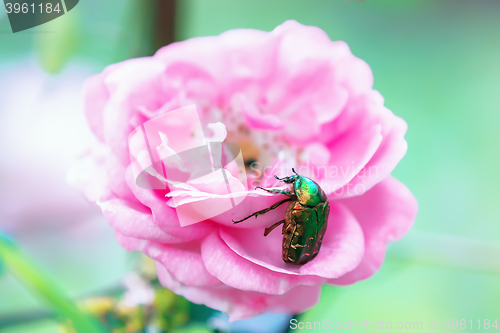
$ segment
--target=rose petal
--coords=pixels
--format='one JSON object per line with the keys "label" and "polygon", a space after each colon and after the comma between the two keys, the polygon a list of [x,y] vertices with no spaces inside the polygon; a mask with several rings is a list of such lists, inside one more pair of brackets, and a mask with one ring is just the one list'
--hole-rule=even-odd
{"label": "rose petal", "polygon": [[375,273],[380,267],[383,261],[387,245],[391,241],[395,241],[401,238],[412,226],[417,213],[418,207],[416,200],[409,190],[400,182],[392,177],[390,177],[378,184],[361,196],[345,199],[341,201],[356,217],[361,225],[365,238],[365,255],[360,264],[356,269],[337,279],[332,280],[331,283],[337,285],[347,285],[369,277]]}
{"label": "rose petal", "polygon": [[329,132],[337,134],[328,145],[330,151],[331,159],[328,164],[325,172],[325,178],[321,179],[320,184],[325,192],[339,197],[339,192],[344,193],[342,187],[347,184],[361,171],[374,155],[379,148],[383,139],[382,132],[382,127],[378,118],[374,116],[367,116],[366,111],[370,107],[367,103],[364,97],[350,103],[348,108],[339,116],[339,118],[327,126]]}
{"label": "rose petal", "polygon": [[242,106],[243,113],[245,117],[246,122],[250,128],[258,129],[263,130],[277,130],[281,129],[285,127],[285,125],[281,119],[277,116],[273,114],[266,113],[262,113],[262,110],[259,110],[256,106],[249,103],[241,102],[244,103]]}
{"label": "rose petal", "polygon": [[[405,154],[407,148],[407,144],[404,138],[407,127],[406,123],[401,118],[397,117],[389,110],[383,106],[383,98],[378,92],[374,91],[373,92],[360,98],[357,107],[351,110],[344,116],[351,119],[350,121],[364,117],[362,123],[367,125],[360,126],[359,121],[355,121],[351,129],[347,130],[348,136],[358,135],[368,137],[372,136],[378,143],[376,150],[371,149],[367,149],[362,160],[353,158],[351,168],[345,164],[332,164],[342,171],[341,177],[342,181],[349,180],[342,188],[337,187],[334,196],[338,198],[344,198],[359,195],[368,190],[374,185],[386,178]],[[353,142],[350,149],[354,151],[363,151],[363,143],[368,147],[368,143],[359,142]],[[346,151],[337,153],[344,158],[349,155]],[[343,126],[339,118],[337,130],[341,130]],[[379,134],[370,134],[375,128]],[[342,183],[335,179],[335,185]],[[345,171],[348,177],[343,177]]]}
{"label": "rose petal", "polygon": [[[103,130],[105,142],[110,146],[120,162],[126,165],[129,163],[128,136],[133,129],[130,120],[136,115],[139,106],[148,109],[159,109],[165,102],[161,78],[165,65],[152,59],[142,58],[126,60],[118,67],[106,76],[104,83],[109,94],[109,98],[107,102],[102,116]],[[85,100],[93,99],[93,95],[86,95]],[[131,77],[135,78],[132,80],[128,79]]]}
{"label": "rose petal", "polygon": [[184,240],[182,239],[166,233],[156,225],[149,209],[143,205],[134,203],[118,198],[114,198],[103,202],[98,202],[98,203],[107,222],[118,232],[123,235],[135,238],[159,241],[168,243],[171,242],[180,242]]}
{"label": "rose petal", "polygon": [[212,233],[203,240],[201,247],[201,252],[204,264],[208,271],[226,285],[242,290],[255,291],[269,294],[278,295],[284,294],[297,285],[311,285],[318,284],[320,279],[316,277],[304,277],[297,275],[283,274],[279,272],[270,270],[262,266],[247,260],[230,249],[217,233]]}
{"label": "rose petal", "polygon": [[164,196],[165,191],[161,192],[158,194],[153,190],[145,189],[141,188],[135,184],[131,168],[129,167],[126,173],[126,179],[127,183],[134,195],[144,206],[149,208],[152,219],[152,223],[166,234],[172,235],[173,239],[177,239],[180,241],[189,241],[203,237],[208,234],[214,228],[209,223],[203,222],[193,225],[181,227],[175,209],[167,206],[167,200]]}
{"label": "rose petal", "polygon": [[101,142],[104,142],[104,134],[103,115],[104,109],[109,98],[109,93],[104,81],[108,74],[119,68],[122,64],[114,64],[105,68],[103,72],[92,76],[87,79],[83,87],[84,105],[84,109],[90,128],[96,136]]}
{"label": "rose petal", "polygon": [[235,224],[233,222],[244,218],[258,211],[268,208],[274,204],[289,198],[284,195],[276,195],[260,190],[244,192],[236,193],[232,194],[236,197],[241,195],[244,199],[242,201],[238,198],[239,205],[219,215],[212,218],[211,220],[225,226],[244,229],[261,228],[265,228],[282,219],[285,214],[287,203],[283,204],[277,208],[263,215],[258,216],[258,218],[254,217],[243,223]]}
{"label": "rose petal", "polygon": [[174,279],[160,262],[155,262],[158,276],[163,286],[176,293],[183,296],[191,302],[199,304],[203,304],[217,310],[227,313],[230,321],[241,320],[251,318],[266,313],[298,314],[312,307],[318,303],[321,291],[321,286],[299,286],[282,295],[270,295],[256,292],[239,290],[227,286],[213,287],[203,287],[187,286]]}
{"label": "rose petal", "polygon": [[[365,192],[384,179],[389,176],[396,166],[406,153],[407,149],[407,143],[404,137],[407,127],[406,121],[393,115],[392,114],[391,125],[384,127],[386,133],[383,136],[383,140],[379,148],[357,176],[350,181],[347,187],[353,188],[359,188],[358,193],[353,193],[356,195]],[[349,197],[353,195],[346,190],[338,197]],[[338,192],[342,192],[342,188]]]}
{"label": "rose petal", "polygon": [[[333,278],[341,276],[357,267],[364,255],[364,244],[363,232],[353,215],[341,205],[332,202],[328,225],[321,248],[316,258],[302,266],[296,266],[284,263],[282,259],[282,243],[281,226],[267,236],[263,237],[264,229],[258,228],[247,230],[238,230],[227,228],[221,229],[220,235],[229,248],[242,257],[252,262],[275,272],[294,275],[309,275],[327,278]],[[232,269],[230,273],[238,274],[238,269]]]}
{"label": "rose petal", "polygon": [[176,280],[184,284],[195,286],[211,286],[222,285],[222,282],[217,279],[208,272],[204,266],[199,247],[199,243],[190,242],[179,245],[170,245],[150,242],[141,250],[147,255],[156,261],[160,262]]}

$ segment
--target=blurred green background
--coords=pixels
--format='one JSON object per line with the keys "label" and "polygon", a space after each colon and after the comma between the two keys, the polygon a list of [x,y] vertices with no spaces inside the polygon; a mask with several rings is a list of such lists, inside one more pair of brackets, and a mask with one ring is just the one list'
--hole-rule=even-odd
{"label": "blurred green background", "polygon": [[[477,319],[500,320],[500,130],[500,1],[490,0],[368,0],[364,2],[335,0],[238,0],[181,0],[176,4],[175,39],[182,40],[196,36],[215,35],[232,28],[253,28],[269,31],[286,20],[294,19],[304,24],[321,27],[334,40],[345,40],[354,54],[368,63],[373,70],[376,88],[385,97],[386,106],[408,122],[408,153],[392,174],[407,185],[417,198],[420,208],[414,228],[400,242],[391,244],[383,267],[372,279],[342,288],[324,286],[320,304],[297,318],[302,321],[321,321],[325,319],[341,322],[360,319],[376,322],[420,322],[439,321],[439,331],[445,332],[445,319],[465,319],[468,327],[460,331],[477,332]],[[63,77],[72,67],[84,68],[89,74],[101,71],[108,64],[132,57],[150,55],[158,44],[153,17],[157,15],[154,1],[125,0],[82,0],[74,10],[58,19],[24,33],[12,34],[5,14],[0,20],[0,71],[24,62],[40,67],[53,78]],[[114,245],[108,245],[122,261],[113,269],[92,269],[92,265],[100,266],[102,262],[87,263],[91,273],[84,284],[69,272],[75,267],[69,255],[65,258],[48,250],[39,252],[32,242],[35,238],[42,249],[45,241],[62,247],[65,240],[26,231],[15,236],[24,249],[42,265],[53,268],[66,290],[73,295],[95,290],[100,281],[112,281],[126,270],[131,260]],[[25,308],[35,308],[37,303],[5,273],[0,279],[0,315]],[[19,327],[4,332],[38,332],[31,326],[27,331]],[[48,332],[53,323],[47,321]],[[107,238],[113,238],[109,229]],[[86,258],[90,262],[92,251]]]}

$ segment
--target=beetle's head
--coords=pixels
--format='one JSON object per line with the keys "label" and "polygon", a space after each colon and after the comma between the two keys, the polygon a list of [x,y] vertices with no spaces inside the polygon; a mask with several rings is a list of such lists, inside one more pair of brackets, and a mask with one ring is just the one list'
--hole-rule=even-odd
{"label": "beetle's head", "polygon": [[293,183],[300,178],[301,178],[301,176],[297,174],[293,167],[292,170],[292,171],[296,174],[291,176],[280,178],[279,177],[275,175],[275,178],[288,184],[292,184]]}

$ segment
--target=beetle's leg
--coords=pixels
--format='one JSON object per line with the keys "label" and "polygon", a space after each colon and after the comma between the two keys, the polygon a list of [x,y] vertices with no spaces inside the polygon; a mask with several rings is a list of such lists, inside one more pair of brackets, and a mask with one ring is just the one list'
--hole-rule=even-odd
{"label": "beetle's leg", "polygon": [[259,186],[257,186],[256,189],[259,188],[270,193],[279,194],[283,194],[288,196],[291,197],[295,196],[295,193],[291,191],[282,190],[270,189],[263,188]]}
{"label": "beetle's leg", "polygon": [[282,220],[274,224],[270,227],[266,228],[265,231],[264,236],[267,236],[270,232],[281,224],[285,222],[285,220]]}
{"label": "beetle's leg", "polygon": [[239,223],[244,221],[248,219],[253,216],[256,216],[264,214],[274,209],[275,209],[283,203],[291,201],[293,199],[288,198],[277,203],[266,209],[261,210],[256,212],[241,220],[237,221],[235,221],[233,220],[234,223]]}

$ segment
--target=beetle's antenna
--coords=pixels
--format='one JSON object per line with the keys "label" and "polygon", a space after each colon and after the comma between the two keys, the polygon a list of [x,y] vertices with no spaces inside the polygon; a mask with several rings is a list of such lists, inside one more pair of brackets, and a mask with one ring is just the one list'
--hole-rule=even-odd
{"label": "beetle's antenna", "polygon": [[273,176],[276,178],[276,179],[281,181],[283,179],[281,179],[276,175]]}
{"label": "beetle's antenna", "polygon": [[293,167],[292,170],[296,175],[298,175],[296,171],[295,171]]}

